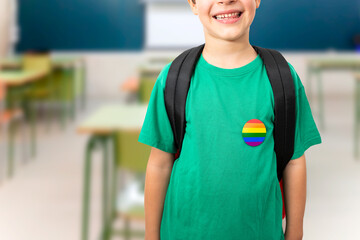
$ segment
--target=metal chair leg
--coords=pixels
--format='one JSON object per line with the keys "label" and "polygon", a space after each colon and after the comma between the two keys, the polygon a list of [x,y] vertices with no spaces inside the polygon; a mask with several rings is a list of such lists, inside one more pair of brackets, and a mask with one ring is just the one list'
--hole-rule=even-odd
{"label": "metal chair leg", "polygon": [[125,217],[124,220],[124,239],[126,240],[130,240],[131,236],[131,232],[130,230],[131,226],[130,225],[130,221],[128,217]]}
{"label": "metal chair leg", "polygon": [[109,214],[109,168],[108,143],[107,138],[101,138],[102,142],[103,150],[103,189],[103,197],[102,201],[103,209],[103,214],[102,219],[103,223],[102,234],[102,238],[100,239],[106,240],[110,238],[111,228],[111,217]]}
{"label": "metal chair leg", "polygon": [[81,239],[83,240],[87,240],[88,238],[89,223],[90,211],[90,201],[91,179],[91,161],[92,161],[91,157],[92,151],[95,146],[97,140],[96,137],[92,136],[88,141],[86,148],[85,158],[84,175],[83,186],[84,184],[83,191],[83,197],[82,202],[83,200],[82,219],[82,226]]}
{"label": "metal chair leg", "polygon": [[7,170],[8,170],[7,174],[10,179],[13,175],[14,171],[14,143],[15,127],[15,123],[12,121],[10,121],[8,125],[8,155]]}

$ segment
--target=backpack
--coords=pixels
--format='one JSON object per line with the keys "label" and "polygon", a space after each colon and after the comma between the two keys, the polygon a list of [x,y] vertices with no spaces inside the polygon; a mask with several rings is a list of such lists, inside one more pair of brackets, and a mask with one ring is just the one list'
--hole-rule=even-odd
{"label": "backpack", "polygon": [[[283,219],[285,215],[284,197],[282,179],[283,171],[293,155],[294,149],[295,127],[295,88],[289,65],[281,53],[275,50],[260,47],[252,45],[256,52],[259,54],[263,61],[273,90],[275,106],[274,109],[274,127],[273,131],[274,141],[274,149],[276,154],[277,164],[277,175],[281,188],[283,204]],[[186,127],[185,113],[186,99],[190,85],[190,81],[197,62],[201,54],[205,44],[188,49],[175,58],[171,64],[168,73],[164,93],[165,106],[174,136],[175,144],[178,150],[175,156],[175,160],[179,157],[181,150]]]}

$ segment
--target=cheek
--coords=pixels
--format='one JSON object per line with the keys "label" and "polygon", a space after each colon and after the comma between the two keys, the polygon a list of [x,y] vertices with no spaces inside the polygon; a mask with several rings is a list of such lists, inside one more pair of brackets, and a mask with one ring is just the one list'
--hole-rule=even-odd
{"label": "cheek", "polygon": [[203,25],[207,25],[213,20],[209,12],[209,11],[199,9],[199,16],[198,14],[200,21],[201,21]]}
{"label": "cheek", "polygon": [[250,16],[254,15],[256,10],[256,4],[255,0],[251,0],[253,1],[246,1],[244,5],[245,5],[245,7],[247,10]]}
{"label": "cheek", "polygon": [[202,16],[202,18],[206,18],[206,17],[210,16],[211,8],[211,7],[209,3],[209,1],[199,1],[197,7],[198,12],[199,16]]}
{"label": "cheek", "polygon": [[203,16],[199,17],[199,18],[203,26],[205,32],[213,32],[215,31],[216,33],[216,23],[212,22],[212,19],[210,17],[206,16]]}

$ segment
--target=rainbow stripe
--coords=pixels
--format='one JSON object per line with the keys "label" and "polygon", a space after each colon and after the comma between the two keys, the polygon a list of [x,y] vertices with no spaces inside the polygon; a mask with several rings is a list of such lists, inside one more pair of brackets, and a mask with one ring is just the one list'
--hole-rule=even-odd
{"label": "rainbow stripe", "polygon": [[250,119],[244,126],[242,131],[242,135],[245,142],[247,144],[250,146],[257,146],[261,144],[265,139],[266,133],[266,128],[263,122],[257,119]]}

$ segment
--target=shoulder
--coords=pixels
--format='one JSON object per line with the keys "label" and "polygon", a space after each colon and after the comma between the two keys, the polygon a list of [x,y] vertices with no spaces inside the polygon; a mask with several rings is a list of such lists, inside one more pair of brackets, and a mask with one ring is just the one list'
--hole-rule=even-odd
{"label": "shoulder", "polygon": [[296,91],[303,88],[303,85],[301,80],[295,69],[291,63],[287,62],[290,68],[290,73],[291,71],[292,77],[294,82],[295,90]]}

